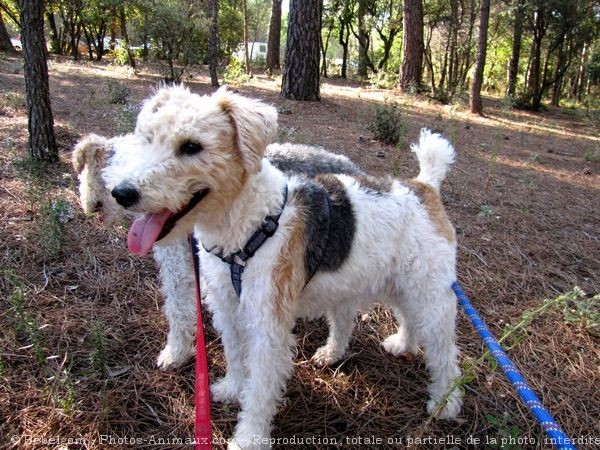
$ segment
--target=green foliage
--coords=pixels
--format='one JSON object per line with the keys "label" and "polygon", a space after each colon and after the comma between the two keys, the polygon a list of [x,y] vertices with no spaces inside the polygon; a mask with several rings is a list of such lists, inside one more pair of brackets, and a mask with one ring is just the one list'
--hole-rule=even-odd
{"label": "green foliage", "polygon": [[105,331],[101,322],[95,321],[92,325],[89,338],[91,347],[90,362],[92,370],[102,378],[106,377],[107,359],[107,347],[104,335]]}
{"label": "green foliage", "polygon": [[374,112],[374,117],[367,127],[374,135],[374,138],[386,144],[390,144],[397,145],[406,133],[406,120],[396,104],[392,105],[376,106]]}
{"label": "green foliage", "polygon": [[506,450],[520,450],[522,445],[518,444],[522,431],[518,426],[512,424],[512,418],[508,413],[504,413],[501,418],[491,415],[486,415],[486,420],[493,428],[497,435],[495,439],[498,442],[489,442],[490,448]]}
{"label": "green foliage", "polygon": [[247,82],[251,79],[251,76],[245,72],[244,64],[236,58],[231,58],[230,62],[223,74],[223,83],[234,86],[240,86]]}
{"label": "green foliage", "polygon": [[129,87],[125,84],[117,81],[109,79],[107,83],[107,88],[109,96],[109,102],[112,104],[126,104],[131,94]]}
{"label": "green foliage", "polygon": [[46,203],[41,207],[37,233],[39,242],[44,251],[47,256],[52,257],[57,256],[62,249],[65,241],[65,225],[74,218],[74,209],[67,199],[60,197]]}
{"label": "green foliage", "polygon": [[25,303],[25,291],[21,281],[16,277],[5,271],[2,277],[12,280],[13,285],[13,289],[11,293],[8,297],[9,311],[15,321],[15,329],[19,337],[27,342],[32,348],[37,361],[42,366],[46,363],[46,352],[44,344],[44,337],[41,332],[41,327],[38,321],[28,310]]}
{"label": "green foliage", "polygon": [[145,30],[153,42],[152,49],[156,57],[167,62],[167,66],[164,70],[165,79],[174,82],[179,82],[185,70],[188,65],[200,63],[204,60],[207,50],[209,23],[202,10],[191,4],[182,0],[152,1],[149,6],[152,19],[145,22]]}
{"label": "green foliage", "polygon": [[119,134],[125,134],[133,132],[135,128],[137,117],[138,112],[139,112],[137,108],[131,105],[126,104],[117,109],[115,117],[117,132]]}
{"label": "green foliage", "polygon": [[594,148],[596,149],[587,150],[585,153],[584,158],[586,162],[600,162],[600,148]]}

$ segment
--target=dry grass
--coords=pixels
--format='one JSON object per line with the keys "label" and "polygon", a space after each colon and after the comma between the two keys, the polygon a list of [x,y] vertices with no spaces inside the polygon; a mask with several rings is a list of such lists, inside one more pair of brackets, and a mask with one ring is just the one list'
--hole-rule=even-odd
{"label": "dry grass", "polygon": [[[132,439],[184,439],[193,435],[193,364],[168,374],[155,369],[155,359],[164,342],[166,331],[153,261],[129,256],[124,246],[124,228],[108,230],[76,209],[74,218],[60,226],[48,218],[51,200],[61,198],[76,206],[75,180],[68,163],[68,153],[79,135],[90,132],[112,135],[123,126],[122,107],[111,102],[110,80],[128,86],[133,107],[151,92],[159,78],[150,70],[133,78],[126,70],[105,65],[52,61],[51,86],[57,133],[64,161],[40,180],[13,163],[26,150],[26,117],[22,102],[23,85],[19,59],[0,59],[0,418],[0,448],[56,448],[27,441],[27,437],[83,439],[69,448],[125,448],[140,448]],[[598,132],[573,111],[552,110],[541,115],[503,110],[499,102],[486,103],[487,119],[473,118],[459,108],[444,108],[425,99],[402,98],[387,92],[331,80],[323,85],[323,101],[314,105],[291,102],[278,98],[276,82],[258,77],[240,90],[275,104],[285,113],[279,118],[284,134],[300,142],[318,144],[349,155],[371,173],[415,174],[416,164],[405,145],[416,137],[422,125],[442,130],[457,145],[458,160],[442,193],[449,213],[458,230],[460,281],[492,331],[499,337],[505,325],[517,323],[523,313],[578,285],[591,294],[600,292],[600,164],[584,157],[598,146]],[[412,448],[493,448],[485,439],[508,437],[507,433],[538,441],[518,448],[544,448],[542,433],[501,374],[488,362],[478,364],[466,389],[465,405],[460,423],[429,421],[425,409],[427,375],[421,358],[400,361],[382,351],[379,342],[394,329],[389,312],[378,309],[359,319],[347,359],[333,369],[318,370],[308,360],[327,335],[324,322],[299,322],[296,331],[299,342],[295,373],[274,424],[273,437],[306,438],[316,435],[356,444],[352,448],[400,448],[414,440]],[[573,322],[567,322],[558,310],[534,320],[509,354],[571,437],[600,436],[600,354],[597,336]],[[366,129],[375,103],[395,100],[407,115],[407,140],[397,148],[374,143]],[[483,345],[461,314],[457,325],[463,365],[468,366],[482,354]],[[215,404],[212,411],[215,437],[229,438],[235,425],[237,408]],[[223,375],[225,367],[220,344],[207,316],[206,325],[211,377]],[[196,73],[191,86],[194,91],[209,92],[205,75]],[[53,232],[61,236],[59,248],[47,246]],[[156,448],[184,448],[176,442],[165,442]],[[370,437],[383,439],[383,446],[365,442]],[[9,442],[13,435],[22,437],[19,444]],[[402,440],[402,445],[387,443],[388,438]],[[100,435],[114,439],[101,443]]]}

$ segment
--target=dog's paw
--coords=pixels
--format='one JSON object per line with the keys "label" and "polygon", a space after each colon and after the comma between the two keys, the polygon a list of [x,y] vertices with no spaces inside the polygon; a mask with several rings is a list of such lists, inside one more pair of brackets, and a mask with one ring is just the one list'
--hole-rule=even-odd
{"label": "dog's paw", "polygon": [[177,369],[186,363],[193,354],[192,350],[185,351],[181,349],[177,350],[172,346],[166,345],[164,349],[160,353],[157,359],[157,366],[159,369],[164,371]]}
{"label": "dog's paw", "polygon": [[448,398],[444,406],[440,404],[440,400],[430,399],[427,403],[427,409],[428,413],[438,419],[455,421],[460,412],[462,404],[461,394],[456,389]]}
{"label": "dog's paw", "polygon": [[225,377],[219,379],[210,386],[211,395],[211,399],[216,402],[225,403],[233,403],[239,401],[239,395],[241,391],[241,385],[230,377],[225,376]]}
{"label": "dog's paw", "polygon": [[418,351],[418,348],[410,343],[406,336],[398,333],[391,335],[385,339],[382,343],[383,348],[389,353],[396,357],[403,356],[410,360]]}
{"label": "dog's paw", "polygon": [[327,345],[317,348],[317,350],[311,359],[317,366],[321,367],[325,367],[330,366],[334,364],[340,360],[343,355],[333,349]]}

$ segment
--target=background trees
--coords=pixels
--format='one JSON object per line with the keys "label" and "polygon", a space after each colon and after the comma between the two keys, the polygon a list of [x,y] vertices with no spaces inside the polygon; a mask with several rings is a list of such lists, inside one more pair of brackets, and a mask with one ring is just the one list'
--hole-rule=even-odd
{"label": "background trees", "polygon": [[[210,64],[212,85],[218,85],[218,72],[234,68],[236,58],[257,74],[265,70],[276,76],[285,52],[289,55],[289,67],[284,67],[285,92],[289,92],[292,72],[299,70],[295,84],[315,85],[314,66],[325,77],[352,78],[386,87],[427,94],[444,103],[479,92],[507,97],[507,103],[521,108],[540,109],[545,102],[558,106],[565,100],[592,103],[599,97],[597,69],[600,58],[600,0],[490,0],[487,39],[479,40],[481,11],[487,11],[485,0],[323,0],[319,16],[292,21],[299,4],[285,0],[47,0],[45,4],[45,29],[50,52],[77,58],[101,60],[109,53],[110,60],[135,67],[136,58],[163,64],[165,80],[179,81],[188,65]],[[19,3],[15,0],[0,0],[0,44],[4,51],[11,51],[10,39],[20,36]],[[308,71],[299,64],[290,72],[295,56],[306,54],[308,43],[295,32],[313,21],[319,20],[318,37],[312,37]],[[487,58],[476,72],[477,55],[487,43]],[[318,43],[319,61],[314,62],[312,45]]]}

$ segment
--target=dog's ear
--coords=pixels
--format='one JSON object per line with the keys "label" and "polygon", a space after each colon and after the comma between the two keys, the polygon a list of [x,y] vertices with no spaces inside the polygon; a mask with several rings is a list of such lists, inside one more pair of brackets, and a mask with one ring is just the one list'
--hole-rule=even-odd
{"label": "dog's ear", "polygon": [[94,134],[88,134],[77,143],[72,153],[72,165],[79,175],[86,166],[95,163],[100,163],[103,159],[107,157],[110,151],[107,138]]}
{"label": "dog's ear", "polygon": [[244,164],[249,173],[257,173],[261,168],[262,159],[267,145],[272,143],[277,131],[277,109],[257,100],[247,98],[231,92],[224,87],[219,89],[215,94],[217,104],[229,115],[236,130],[237,144],[244,160]]}

